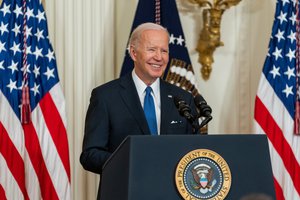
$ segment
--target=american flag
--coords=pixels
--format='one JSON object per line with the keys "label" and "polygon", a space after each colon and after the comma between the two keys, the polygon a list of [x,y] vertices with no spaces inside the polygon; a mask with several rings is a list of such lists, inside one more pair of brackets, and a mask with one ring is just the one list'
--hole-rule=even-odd
{"label": "american flag", "polygon": [[[70,199],[71,195],[69,154],[66,127],[65,103],[59,80],[54,52],[49,40],[45,12],[40,0],[4,0],[1,5],[0,10],[0,199]],[[29,115],[25,115],[21,117],[21,108],[26,105],[27,100],[30,106]],[[29,121],[22,123],[22,117],[28,117]],[[26,87],[30,96],[26,96]]]}
{"label": "american flag", "polygon": [[266,58],[261,77],[255,102],[255,127],[256,133],[268,135],[275,189],[277,200],[300,200],[300,149],[299,122],[299,98],[300,94],[299,83],[300,76],[299,71],[299,0],[277,0],[275,16],[270,42],[268,54]]}

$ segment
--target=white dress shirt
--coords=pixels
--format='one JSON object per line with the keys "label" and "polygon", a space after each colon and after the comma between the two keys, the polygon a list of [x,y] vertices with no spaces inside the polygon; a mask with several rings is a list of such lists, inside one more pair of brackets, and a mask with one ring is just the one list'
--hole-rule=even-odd
{"label": "white dress shirt", "polygon": [[[157,127],[158,135],[160,135],[161,114],[161,109],[160,90],[160,80],[158,77],[157,80],[149,86],[153,89],[152,90],[151,94],[154,100],[156,117],[157,123]],[[147,86],[137,75],[135,72],[135,70],[133,70],[132,73],[132,77],[137,90],[138,94],[142,107],[144,107],[144,102],[145,94],[146,94],[145,90]]]}

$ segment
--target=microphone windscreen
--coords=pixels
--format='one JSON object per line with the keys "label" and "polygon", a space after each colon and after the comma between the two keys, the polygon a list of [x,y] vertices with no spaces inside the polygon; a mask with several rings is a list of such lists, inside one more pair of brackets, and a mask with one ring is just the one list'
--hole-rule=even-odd
{"label": "microphone windscreen", "polygon": [[199,94],[195,96],[194,101],[196,105],[205,104],[206,104],[206,102],[204,98],[203,99],[202,95]]}

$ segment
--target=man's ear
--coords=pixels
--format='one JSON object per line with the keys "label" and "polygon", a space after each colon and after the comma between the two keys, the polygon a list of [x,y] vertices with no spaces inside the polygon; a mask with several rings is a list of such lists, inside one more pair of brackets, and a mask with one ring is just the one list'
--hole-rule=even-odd
{"label": "man's ear", "polygon": [[136,51],[133,45],[130,45],[129,50],[130,56],[135,62],[136,58]]}

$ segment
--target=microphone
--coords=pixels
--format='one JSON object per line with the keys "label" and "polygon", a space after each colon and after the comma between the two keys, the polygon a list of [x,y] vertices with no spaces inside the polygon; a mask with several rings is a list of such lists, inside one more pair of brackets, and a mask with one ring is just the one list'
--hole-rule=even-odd
{"label": "microphone", "polygon": [[191,109],[189,105],[183,100],[179,97],[176,96],[172,99],[174,99],[175,106],[176,106],[181,116],[185,117],[192,125],[194,122],[195,118],[191,113]]}
{"label": "microphone", "polygon": [[199,94],[195,96],[194,101],[196,106],[199,110],[200,112],[200,117],[211,117],[212,110],[203,97]]}
{"label": "microphone", "polygon": [[204,117],[204,120],[201,122],[200,127],[202,127],[206,125],[212,118],[211,113],[212,113],[212,109],[211,108],[207,103],[203,97],[199,94],[195,96],[194,101],[196,106],[199,110],[199,117]]}

